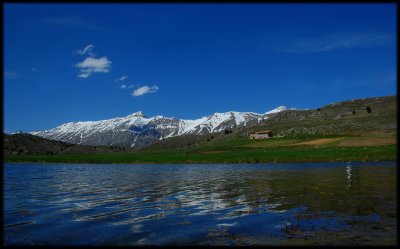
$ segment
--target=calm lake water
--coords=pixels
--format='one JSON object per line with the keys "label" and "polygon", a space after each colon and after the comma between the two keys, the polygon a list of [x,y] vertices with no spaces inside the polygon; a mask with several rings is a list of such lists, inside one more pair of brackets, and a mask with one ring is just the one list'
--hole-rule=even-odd
{"label": "calm lake water", "polygon": [[299,245],[307,244],[338,245],[354,245],[365,244],[394,245],[397,240],[396,162],[381,162],[377,163],[320,163],[201,165],[137,165],[43,164],[4,163],[4,188],[3,237],[5,245],[203,245]]}

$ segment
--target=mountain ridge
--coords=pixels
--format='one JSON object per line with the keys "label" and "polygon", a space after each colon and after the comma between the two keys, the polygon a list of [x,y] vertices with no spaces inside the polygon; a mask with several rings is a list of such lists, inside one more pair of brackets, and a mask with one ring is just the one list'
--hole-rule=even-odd
{"label": "mountain ridge", "polygon": [[40,136],[44,138],[78,144],[100,146],[115,146],[130,147],[134,149],[144,148],[155,143],[162,142],[167,138],[183,138],[180,140],[186,140],[193,136],[205,136],[211,133],[224,133],[233,131],[232,135],[236,134],[246,138],[250,133],[262,129],[272,129],[275,137],[293,137],[315,135],[355,134],[360,135],[372,133],[387,132],[392,132],[398,127],[395,119],[397,96],[390,96],[363,98],[335,102],[313,109],[291,109],[281,106],[261,114],[253,112],[240,112],[230,111],[222,113],[217,112],[194,120],[186,119],[178,119],[174,117],[166,117],[159,115],[149,118],[141,111],[135,112],[123,117],[97,121],[83,121],[66,123],[49,130],[31,132],[30,134]]}
{"label": "mountain ridge", "polygon": [[239,126],[253,125],[261,122],[268,118],[268,115],[287,110],[286,106],[280,106],[263,114],[252,112],[242,112],[230,111],[222,113],[216,112],[210,115],[193,120],[187,119],[178,119],[174,117],[167,117],[159,115],[148,118],[142,111],[138,111],[123,117],[94,121],[85,121],[69,122],[48,130],[34,131],[28,133],[45,138],[77,144],[90,145],[141,147],[148,145],[154,141],[177,136],[192,134],[200,135],[210,133],[223,131],[225,129],[231,128]]}

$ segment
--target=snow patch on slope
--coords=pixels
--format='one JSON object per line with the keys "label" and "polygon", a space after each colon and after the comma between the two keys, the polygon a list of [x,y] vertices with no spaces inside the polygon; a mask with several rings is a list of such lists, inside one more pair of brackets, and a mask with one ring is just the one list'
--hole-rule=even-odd
{"label": "snow patch on slope", "polygon": [[269,114],[275,113],[287,110],[288,109],[284,106],[280,106],[276,108],[265,113],[264,114],[264,115]]}
{"label": "snow patch on slope", "polygon": [[156,133],[160,134],[161,138],[165,138],[189,134],[202,134],[210,132],[220,132],[227,128],[231,128],[234,126],[245,126],[250,122],[260,122],[268,118],[268,114],[276,113],[288,109],[284,106],[280,106],[263,114],[251,112],[241,112],[231,111],[223,113],[215,113],[211,115],[202,117],[195,120],[170,118],[159,115],[148,119],[143,112],[139,111],[123,117],[119,117],[111,119],[96,121],[89,121],[71,122],[63,124],[55,128],[48,130],[30,132],[30,134],[61,141],[75,141],[76,143],[85,144],[86,139],[91,136],[113,136],[119,132],[128,132],[135,136],[132,146],[138,143],[137,140],[140,136],[148,136],[144,133],[150,129],[154,129]]}

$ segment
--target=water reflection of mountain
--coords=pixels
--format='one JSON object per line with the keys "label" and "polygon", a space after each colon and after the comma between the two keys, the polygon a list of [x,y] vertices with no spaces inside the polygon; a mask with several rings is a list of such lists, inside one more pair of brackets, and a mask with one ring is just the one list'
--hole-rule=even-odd
{"label": "water reflection of mountain", "polygon": [[[334,211],[341,214],[356,215],[365,215],[376,213],[394,215],[394,211],[388,208],[395,205],[396,191],[395,178],[389,176],[396,174],[394,167],[370,167],[344,164],[338,167],[312,167],[300,170],[287,168],[283,170],[275,170],[271,168],[260,168],[253,170],[234,170],[228,167],[218,167],[217,171],[209,167],[204,168],[196,167],[181,169],[177,167],[169,171],[157,170],[153,172],[139,169],[126,172],[116,169],[94,174],[90,168],[86,168],[79,174],[70,174],[74,171],[59,172],[56,183],[53,178],[49,183],[53,191],[65,193],[54,199],[54,204],[70,202],[73,210],[81,210],[103,205],[108,202],[113,203],[119,203],[119,207],[130,207],[148,204],[164,210],[174,210],[186,208],[193,214],[205,214],[235,207],[232,211],[234,215],[238,215],[268,211],[281,212],[295,207],[304,206],[311,212]],[[67,181],[59,181],[64,177],[68,177]]]}
{"label": "water reflection of mountain", "polygon": [[[147,238],[151,244],[161,238],[172,241],[180,233],[194,236],[196,243],[210,237],[212,241],[221,239],[223,243],[231,241],[232,234],[244,240],[249,244],[270,244],[272,239],[280,240],[280,234],[302,238],[314,230],[314,242],[334,238],[330,233],[338,234],[336,228],[340,222],[343,226],[342,237],[349,239],[353,237],[372,238],[379,242],[384,236],[391,244],[395,237],[392,233],[396,230],[396,168],[394,164],[338,164],[236,165],[55,165],[13,166],[7,168],[7,178],[5,182],[5,197],[8,202],[6,212],[6,225],[9,229],[16,225],[20,226],[19,234],[35,233],[28,227],[37,222],[51,220],[57,221],[46,227],[46,232],[51,238],[51,232],[61,224],[58,220],[62,218],[66,223],[75,227],[65,232],[74,237],[87,232],[93,235],[107,226],[113,225],[113,231],[119,231],[129,242],[142,243]],[[83,226],[93,226],[93,230],[82,231]],[[112,234],[107,233],[102,235],[102,239],[106,240],[106,235],[112,238]],[[317,226],[321,220],[328,229]]]}
{"label": "water reflection of mountain", "polygon": [[251,209],[256,209],[261,207],[265,207],[270,210],[281,211],[304,205],[312,212],[334,211],[341,214],[354,215],[366,215],[376,213],[394,215],[393,205],[396,198],[396,187],[395,178],[391,176],[396,173],[394,167],[385,167],[351,166],[351,173],[348,167],[344,164],[343,167],[334,167],[312,168],[308,170],[287,170],[283,175],[281,171],[263,171],[249,172],[238,179],[227,180],[219,192],[224,193],[221,198],[230,205],[235,205],[235,198],[241,197],[242,203],[246,203]]}

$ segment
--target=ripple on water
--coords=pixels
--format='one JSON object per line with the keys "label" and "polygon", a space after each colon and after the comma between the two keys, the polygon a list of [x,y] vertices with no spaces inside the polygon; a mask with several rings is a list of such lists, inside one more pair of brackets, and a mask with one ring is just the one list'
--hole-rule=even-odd
{"label": "ripple on water", "polygon": [[[320,243],[332,244],[351,244],[355,242],[363,244],[396,244],[396,163],[342,164],[311,164],[291,165],[287,164],[205,165],[84,165],[52,164],[34,165],[4,164],[4,235],[6,245],[40,244],[67,245],[172,245],[176,244],[211,245],[256,245]],[[332,237],[338,238],[332,242]]]}

